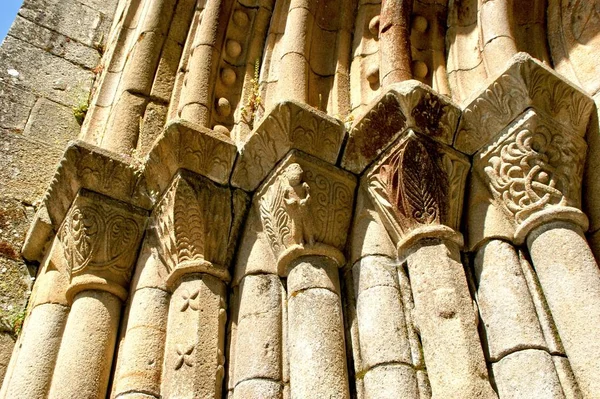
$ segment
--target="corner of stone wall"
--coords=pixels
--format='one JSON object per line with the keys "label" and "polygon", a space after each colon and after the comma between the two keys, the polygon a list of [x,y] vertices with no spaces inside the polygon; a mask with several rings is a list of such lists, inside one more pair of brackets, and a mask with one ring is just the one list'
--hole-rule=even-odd
{"label": "corner of stone wall", "polygon": [[27,263],[19,254],[28,227],[36,211],[36,205],[46,189],[68,140],[76,139],[81,128],[74,114],[86,108],[91,90],[118,0],[25,0],[0,48],[0,382],[2,381],[24,316],[37,265]]}

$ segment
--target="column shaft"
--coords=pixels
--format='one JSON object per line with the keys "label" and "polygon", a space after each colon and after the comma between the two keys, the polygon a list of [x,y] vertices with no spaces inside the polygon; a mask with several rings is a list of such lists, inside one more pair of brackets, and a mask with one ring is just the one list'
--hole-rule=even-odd
{"label": "column shaft", "polygon": [[569,359],[575,376],[579,383],[584,398],[600,398],[600,392],[600,327],[600,270],[587,243],[580,227],[570,222],[552,222],[539,227],[531,232],[526,240],[533,263],[566,352]]}
{"label": "column shaft", "polygon": [[322,256],[303,256],[290,263],[288,279],[288,337],[290,365],[291,399],[350,398],[349,391],[345,351],[344,330],[337,264],[329,258]]}
{"label": "column shaft", "polygon": [[564,394],[537,316],[536,310],[525,279],[517,252],[511,244],[500,240],[490,240],[477,250],[474,264],[479,310],[487,345],[487,360],[491,363],[495,381],[500,397],[541,398],[564,398]]}
{"label": "column shaft", "polygon": [[96,398],[105,398],[109,380],[121,311],[121,300],[116,296],[105,291],[87,290],[76,294],[67,320],[52,382],[49,395],[49,399]]}
{"label": "column shaft", "polygon": [[422,340],[424,354],[434,398],[497,398],[490,385],[486,365],[478,334],[475,311],[461,262],[458,246],[451,242],[445,242],[438,239],[420,240],[412,249],[407,258],[415,305],[415,320],[418,326]]}

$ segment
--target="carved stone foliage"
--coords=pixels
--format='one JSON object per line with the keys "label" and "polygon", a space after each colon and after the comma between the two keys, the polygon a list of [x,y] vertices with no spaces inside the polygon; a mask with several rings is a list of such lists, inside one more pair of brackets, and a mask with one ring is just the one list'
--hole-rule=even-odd
{"label": "carved stone foliage", "polygon": [[344,133],[343,125],[338,121],[303,104],[288,101],[277,104],[263,119],[240,150],[240,155],[232,175],[232,185],[250,191],[254,190],[267,175],[281,158],[291,149],[297,149],[334,164],[340,151]]}
{"label": "carved stone foliage", "polygon": [[544,209],[567,206],[579,208],[581,201],[581,183],[585,156],[587,147],[584,140],[572,132],[556,126],[551,120],[547,120],[531,109],[494,143],[476,155],[474,169],[489,182],[489,189],[493,197],[513,220],[517,227]]}
{"label": "carved stone foliage", "polygon": [[255,196],[255,207],[261,219],[265,233],[268,238],[271,248],[280,261],[294,253],[298,255],[319,253],[332,256],[339,261],[346,241],[354,199],[355,179],[351,176],[302,153],[293,152],[282,162]]}
{"label": "carved stone foliage", "polygon": [[158,204],[153,215],[151,225],[159,252],[169,271],[188,267],[193,268],[208,268],[202,271],[214,273],[223,279],[228,279],[227,265],[229,264],[241,219],[245,211],[247,200],[246,195],[239,190],[232,190],[217,185],[209,180],[186,171],[180,171],[175,177],[170,187]]}
{"label": "carved stone foliage", "polygon": [[153,203],[146,194],[144,184],[138,171],[129,164],[126,158],[100,149],[84,142],[77,141],[69,144],[61,160],[56,173],[45,196],[44,201],[53,224],[59,227],[80,189],[84,188],[133,205],[145,209],[151,209]]}
{"label": "carved stone foliage", "polygon": [[578,136],[584,135],[593,105],[593,100],[551,70],[536,61],[524,53],[519,53],[513,58],[513,62],[503,74],[499,77],[471,103],[465,108],[455,143],[457,149],[468,154],[473,154],[481,148],[527,108],[532,107],[552,118],[566,129],[573,132]]}
{"label": "carved stone foliage", "polygon": [[370,169],[363,179],[369,193],[394,239],[398,241],[420,227],[432,225],[445,225],[458,231],[462,206],[464,185],[470,164],[466,158],[455,151],[417,134],[410,130],[389,150],[382,156],[381,160]]}
{"label": "carved stone foliage", "polygon": [[146,211],[139,210],[82,189],[69,211],[58,234],[63,246],[71,277],[71,286],[76,285],[80,282],[85,283],[104,280],[123,287],[127,286],[131,276],[132,266],[137,254],[137,250],[143,234],[146,218]]}
{"label": "carved stone foliage", "polygon": [[397,84],[391,85],[388,90],[372,103],[368,112],[362,117],[358,119],[351,131],[342,160],[342,167],[355,173],[361,173],[372,162],[402,133],[408,129],[413,129],[434,139],[448,145],[452,144],[460,113],[458,107],[442,96],[434,92],[428,87],[416,81],[407,81]]}

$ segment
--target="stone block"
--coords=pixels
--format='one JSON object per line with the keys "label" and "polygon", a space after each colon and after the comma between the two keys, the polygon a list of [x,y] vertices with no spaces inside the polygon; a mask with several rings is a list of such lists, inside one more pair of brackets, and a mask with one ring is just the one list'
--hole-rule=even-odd
{"label": "stone block", "polygon": [[235,388],[233,395],[230,399],[264,398],[275,399],[283,399],[283,387],[279,382],[262,379],[255,379],[241,382]]}
{"label": "stone block", "polygon": [[76,0],[80,3],[101,13],[105,15],[107,18],[112,19],[116,10],[117,5],[119,2],[119,0]]}
{"label": "stone block", "polygon": [[91,47],[102,40],[103,37],[107,35],[111,22],[111,18],[74,0],[25,0],[19,12],[19,15],[37,24],[55,31],[72,39]]}
{"label": "stone block", "polygon": [[34,214],[34,207],[24,205],[21,201],[5,196],[0,197],[0,255],[10,259],[17,260],[21,260],[20,252],[20,248],[25,238],[29,225],[33,218]]}
{"label": "stone block", "polygon": [[92,69],[98,65],[100,60],[100,54],[97,49],[90,47],[61,34],[36,24],[20,16],[17,16],[12,26],[9,34],[14,37],[26,42],[75,64],[80,65],[88,69]]}
{"label": "stone block", "polygon": [[417,380],[415,371],[412,367],[405,365],[398,364],[390,365],[380,366],[368,371],[364,376],[365,396],[367,398],[389,399],[402,398],[419,398],[419,392],[417,386]]}
{"label": "stone block", "polygon": [[87,97],[92,85],[93,73],[64,59],[28,43],[8,35],[0,48],[0,81],[33,93],[37,96],[41,96],[68,106],[76,106]]}
{"label": "stone block", "polygon": [[0,332],[0,382],[2,382],[6,373],[15,342],[11,335],[4,332]]}
{"label": "stone block", "polygon": [[143,156],[150,152],[157,138],[163,133],[167,112],[167,106],[153,102],[150,102],[146,107],[140,129],[140,134],[137,145],[138,155]]}
{"label": "stone block", "polygon": [[32,278],[25,264],[19,260],[8,259],[0,255],[0,323],[7,325],[14,333],[21,328],[19,324],[22,320],[23,313],[29,297],[32,284]]}
{"label": "stone block", "polygon": [[45,192],[49,180],[54,173],[56,164],[60,158],[62,151],[46,144],[38,142],[22,136],[10,133],[5,130],[0,129],[0,192],[5,195],[9,195],[28,203],[34,203]]}
{"label": "stone block", "polygon": [[63,148],[69,140],[76,139],[80,131],[80,127],[74,116],[73,109],[46,99],[40,97],[33,107],[24,131],[24,136],[43,142],[58,148]]}
{"label": "stone block", "polygon": [[0,114],[0,128],[7,129],[14,132],[22,132],[27,122],[31,109],[35,102],[36,98],[33,94],[10,85],[4,83],[0,83]]}

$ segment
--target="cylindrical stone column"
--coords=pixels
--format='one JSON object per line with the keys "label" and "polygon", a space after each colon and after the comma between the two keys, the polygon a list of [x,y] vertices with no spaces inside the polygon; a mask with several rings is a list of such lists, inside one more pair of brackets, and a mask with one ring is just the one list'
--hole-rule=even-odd
{"label": "cylindrical stone column", "polygon": [[65,293],[69,283],[67,267],[59,240],[55,239],[42,266],[31,300],[31,310],[26,320],[11,360],[10,371],[5,378],[0,398],[12,398],[35,399],[46,397],[49,390],[65,325],[69,311]]}
{"label": "cylindrical stone column", "polygon": [[240,299],[238,317],[233,376],[234,382],[234,399],[254,398],[273,399],[282,398],[283,393],[282,370],[282,289],[279,277],[273,274],[246,275],[242,280],[239,289]]}
{"label": "cylindrical stone column", "polygon": [[312,256],[301,256],[291,261],[288,267],[289,272],[287,280],[288,312],[288,346],[290,362],[291,399],[350,398],[345,349],[344,330],[337,263],[333,259],[318,255]]}
{"label": "cylindrical stone column", "polygon": [[532,261],[568,357],[584,398],[596,398],[600,392],[600,377],[598,372],[600,363],[600,303],[600,271],[580,226],[572,222],[562,221],[551,221],[532,230],[527,237],[527,244]]}
{"label": "cylindrical stone column", "polygon": [[221,279],[205,273],[186,273],[175,282],[170,304],[165,351],[161,393],[163,398],[221,398],[224,373],[224,347],[226,328],[226,285]]}
{"label": "cylindrical stone column", "polygon": [[353,272],[356,297],[359,343],[363,369],[365,398],[395,398],[400,397],[418,399],[419,395],[416,374],[413,364],[402,300],[394,262],[386,256],[366,256],[354,265]]}
{"label": "cylindrical stone column", "polygon": [[107,390],[121,311],[121,298],[109,292],[97,290],[83,290],[75,295],[71,310],[65,328],[48,399],[95,398],[105,398]]}
{"label": "cylindrical stone column", "polygon": [[509,242],[493,239],[481,245],[476,254],[474,265],[479,310],[487,347],[487,359],[491,364],[495,381],[500,397],[539,398],[565,398],[563,391],[538,318],[516,250]]}
{"label": "cylindrical stone column", "polygon": [[488,380],[488,373],[478,334],[476,316],[460,257],[459,247],[454,240],[438,238],[422,238],[405,250],[415,306],[415,321],[420,332],[425,360],[431,384],[433,397],[442,398],[498,398]]}
{"label": "cylindrical stone column", "polygon": [[409,22],[411,10],[412,1],[406,0],[382,0],[379,29],[380,49],[380,72],[379,74],[382,87],[388,86],[391,84],[401,82],[412,78],[410,38],[410,26]]}
{"label": "cylindrical stone column", "polygon": [[166,289],[166,284],[161,276],[166,274],[165,267],[149,246],[145,244],[137,264],[131,288],[132,293],[128,308],[126,324],[126,331],[121,342],[113,386],[113,396],[120,398],[138,398],[142,395],[149,395],[160,396],[161,377],[168,315],[170,294]]}

